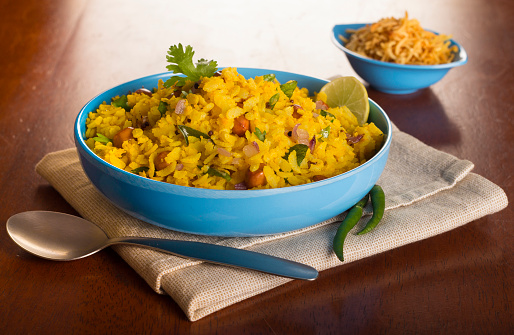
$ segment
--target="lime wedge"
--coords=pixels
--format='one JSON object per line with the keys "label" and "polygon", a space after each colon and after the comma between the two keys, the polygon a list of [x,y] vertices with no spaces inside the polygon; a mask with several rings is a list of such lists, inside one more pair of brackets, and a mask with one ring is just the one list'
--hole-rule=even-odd
{"label": "lime wedge", "polygon": [[327,97],[326,103],[332,108],[346,106],[357,118],[359,125],[362,125],[367,122],[369,114],[369,104],[367,91],[363,84],[356,78],[351,76],[339,77],[324,85],[320,91],[325,93]]}

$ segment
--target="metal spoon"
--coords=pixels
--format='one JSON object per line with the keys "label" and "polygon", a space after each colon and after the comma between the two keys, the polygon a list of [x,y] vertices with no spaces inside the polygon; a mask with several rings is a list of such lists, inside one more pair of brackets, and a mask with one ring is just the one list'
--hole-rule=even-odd
{"label": "metal spoon", "polygon": [[262,272],[295,279],[314,280],[318,274],[317,270],[307,265],[268,255],[240,249],[198,242],[139,237],[120,237],[109,239],[103,230],[93,223],[79,217],[61,213],[45,211],[32,211],[17,214],[9,218],[6,225],[8,233],[13,240],[22,248],[35,255],[49,260],[73,260],[85,257],[95,253],[113,244],[128,244],[142,246],[165,252],[182,257],[255,270]]}

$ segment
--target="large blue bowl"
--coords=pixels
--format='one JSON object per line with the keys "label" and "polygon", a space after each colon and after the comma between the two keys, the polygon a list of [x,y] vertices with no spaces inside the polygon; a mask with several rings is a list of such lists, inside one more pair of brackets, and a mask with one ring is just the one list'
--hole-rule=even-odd
{"label": "large blue bowl", "polygon": [[367,24],[341,24],[333,27],[331,37],[333,43],[341,50],[345,53],[348,60],[357,74],[374,88],[379,91],[391,94],[408,94],[430,86],[442,79],[450,69],[466,64],[468,59],[467,54],[461,45],[454,40],[450,40],[452,45],[458,46],[458,50],[453,61],[447,64],[433,65],[405,65],[375,60],[361,55],[346,48],[340,36],[347,38],[352,34],[347,32],[348,29],[355,30],[365,26]]}
{"label": "large blue bowl", "polygon": [[[387,160],[391,141],[391,124],[387,115],[377,104],[370,100],[370,121],[374,122],[386,135],[385,143],[379,152],[369,161],[355,169],[337,176],[313,183],[285,188],[264,190],[214,190],[180,186],[152,180],[121,170],[109,164],[94,154],[85,143],[85,123],[89,113],[95,111],[102,102],[142,87],[150,88],[156,87],[159,79],[167,80],[172,74],[168,72],[138,79],[119,85],[104,92],[94,98],[83,107],[76,118],[74,129],[75,142],[84,171],[94,186],[112,203],[130,215],[157,226],[188,233],[223,236],[248,236],[274,234],[295,230],[313,225],[330,218],[348,209],[363,197],[377,181],[383,170]],[[290,80],[298,81],[299,86],[308,88],[310,92],[318,91],[327,81],[297,74],[261,69],[239,68],[238,72],[248,78],[273,73],[281,83]]]}

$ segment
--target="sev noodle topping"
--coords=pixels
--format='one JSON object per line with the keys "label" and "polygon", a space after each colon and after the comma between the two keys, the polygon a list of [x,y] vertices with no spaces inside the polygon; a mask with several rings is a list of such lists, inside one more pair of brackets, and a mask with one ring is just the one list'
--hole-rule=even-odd
{"label": "sev noodle topping", "polygon": [[348,39],[343,36],[339,36],[344,43],[346,48],[359,54],[376,60],[400,64],[419,65],[431,65],[444,64],[452,62],[455,54],[458,50],[457,46],[451,46],[450,35],[438,34],[424,30],[417,19],[408,19],[407,11],[404,18],[384,18],[375,23],[366,26],[356,30],[346,30],[351,34]]}

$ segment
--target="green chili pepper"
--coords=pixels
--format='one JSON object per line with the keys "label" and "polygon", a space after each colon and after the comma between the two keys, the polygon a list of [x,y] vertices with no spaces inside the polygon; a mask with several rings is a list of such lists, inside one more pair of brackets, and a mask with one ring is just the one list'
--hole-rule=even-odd
{"label": "green chili pepper", "polygon": [[375,185],[371,190],[369,194],[370,194],[373,210],[373,214],[371,218],[360,232],[357,233],[357,235],[362,235],[369,232],[375,228],[382,218],[385,210],[385,194],[383,190],[379,185]]}
{"label": "green chili pepper", "polygon": [[356,204],[350,209],[345,218],[340,225],[335,235],[333,243],[333,249],[338,258],[342,261],[344,261],[343,249],[344,241],[347,235],[350,231],[359,221],[362,216],[363,212],[363,208],[368,201],[369,196],[368,194],[363,198]]}

